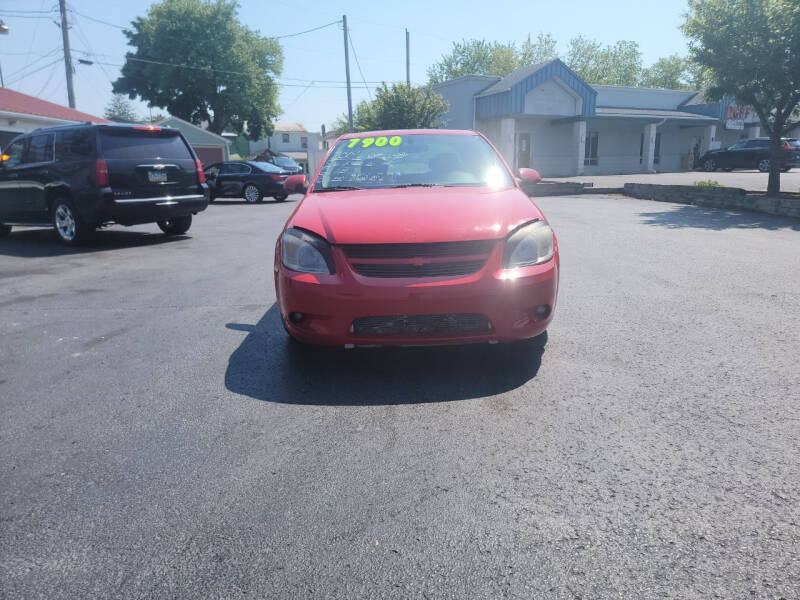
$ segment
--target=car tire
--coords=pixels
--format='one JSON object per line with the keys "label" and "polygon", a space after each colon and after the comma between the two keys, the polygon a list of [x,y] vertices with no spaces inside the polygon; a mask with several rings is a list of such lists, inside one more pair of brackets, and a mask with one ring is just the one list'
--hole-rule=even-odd
{"label": "car tire", "polygon": [[722,169],[725,172],[732,172],[734,170],[733,167],[726,167]]}
{"label": "car tire", "polygon": [[262,194],[260,190],[256,185],[252,184],[248,184],[243,188],[243,192],[244,198],[246,202],[251,204],[261,202],[262,198]]}
{"label": "car tire", "polygon": [[284,193],[279,193],[281,194],[277,194],[273,195],[274,200],[277,202],[281,202],[285,201],[288,196],[288,194]]}
{"label": "car tire", "polygon": [[158,227],[167,235],[181,235],[188,231],[192,223],[192,215],[188,215],[184,216],[174,217],[170,219],[157,222]]}
{"label": "car tire", "polygon": [[768,172],[770,169],[771,164],[769,159],[762,159],[757,163],[756,167],[760,172],[765,173],[763,172]]}
{"label": "car tire", "polygon": [[9,235],[10,234],[12,230],[12,226],[0,223],[0,237],[5,237]]}
{"label": "car tire", "polygon": [[781,171],[785,173],[785,172],[789,172],[791,169],[791,167],[785,167],[781,168]]}
{"label": "car tire", "polygon": [[708,172],[712,172],[716,170],[716,164],[714,160],[712,159],[706,159],[703,163],[703,165],[704,171]]}
{"label": "car tire", "polygon": [[96,230],[95,226],[81,219],[76,210],[73,203],[68,198],[57,198],[52,202],[51,216],[51,220],[56,233],[61,242],[69,246],[79,245],[86,242],[93,237]]}

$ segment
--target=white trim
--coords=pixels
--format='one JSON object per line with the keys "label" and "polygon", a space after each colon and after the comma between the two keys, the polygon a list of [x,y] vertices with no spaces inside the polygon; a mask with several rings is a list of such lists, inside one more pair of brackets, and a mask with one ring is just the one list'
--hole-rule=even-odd
{"label": "white trim", "polygon": [[178,121],[184,124],[200,131],[204,133],[217,138],[226,144],[230,145],[232,143],[223,137],[208,130],[193,124],[180,118],[174,116],[170,116],[154,124],[161,126],[169,121],[173,120]]}
{"label": "white trim", "polygon": [[63,123],[67,124],[78,123],[84,123],[87,121],[62,119],[27,113],[20,113],[0,110],[0,118],[24,119],[54,123]]}

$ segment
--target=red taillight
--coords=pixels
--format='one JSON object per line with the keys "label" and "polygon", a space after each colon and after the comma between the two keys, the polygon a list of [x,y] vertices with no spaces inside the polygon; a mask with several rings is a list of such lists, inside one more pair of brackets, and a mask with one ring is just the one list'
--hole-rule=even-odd
{"label": "red taillight", "polygon": [[101,187],[105,187],[109,185],[109,177],[107,165],[106,161],[102,159],[97,159],[94,164],[94,176],[96,184]]}
{"label": "red taillight", "polygon": [[278,182],[282,182],[286,179],[285,175],[274,174],[270,174],[270,176],[274,181]]}
{"label": "red taillight", "polygon": [[195,159],[196,169],[198,178],[198,182],[202,184],[206,181],[202,163],[199,159]]}
{"label": "red taillight", "polygon": [[782,145],[782,148],[785,150],[791,150],[791,145],[787,142],[784,141]]}
{"label": "red taillight", "polygon": [[138,130],[152,131],[159,132],[161,131],[161,127],[150,125],[136,125],[138,126],[133,126],[133,129]]}

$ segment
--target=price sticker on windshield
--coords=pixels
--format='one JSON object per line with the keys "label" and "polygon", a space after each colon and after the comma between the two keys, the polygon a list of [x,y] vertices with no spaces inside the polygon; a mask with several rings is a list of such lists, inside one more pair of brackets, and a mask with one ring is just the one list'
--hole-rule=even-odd
{"label": "price sticker on windshield", "polygon": [[350,140],[347,146],[348,149],[359,148],[367,149],[371,146],[379,147],[383,147],[387,145],[396,147],[402,144],[403,140],[402,136],[393,136],[389,137],[385,136],[376,137],[354,138]]}

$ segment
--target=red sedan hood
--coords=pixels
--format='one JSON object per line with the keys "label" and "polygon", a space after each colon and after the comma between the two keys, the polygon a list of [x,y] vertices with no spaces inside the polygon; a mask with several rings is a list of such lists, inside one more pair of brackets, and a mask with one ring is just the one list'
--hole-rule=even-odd
{"label": "red sedan hood", "polygon": [[310,194],[302,202],[288,224],[315,232],[335,244],[438,242],[501,238],[522,223],[542,217],[541,212],[521,190],[514,188],[495,191],[485,188],[409,188],[344,191]]}

